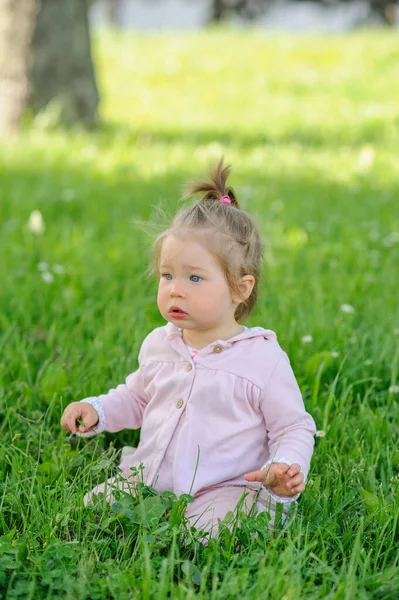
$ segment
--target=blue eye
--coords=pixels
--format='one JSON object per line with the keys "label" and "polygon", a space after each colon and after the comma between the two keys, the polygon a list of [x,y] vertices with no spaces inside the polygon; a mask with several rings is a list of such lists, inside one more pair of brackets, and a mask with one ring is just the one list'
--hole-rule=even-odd
{"label": "blue eye", "polygon": [[161,277],[163,277],[168,280],[171,280],[172,276],[171,274],[167,273],[166,274],[162,274]]}
{"label": "blue eye", "polygon": [[[193,275],[192,277],[191,275],[191,280],[196,283],[200,281],[202,278],[199,276]],[[194,280],[195,278],[195,282]]]}

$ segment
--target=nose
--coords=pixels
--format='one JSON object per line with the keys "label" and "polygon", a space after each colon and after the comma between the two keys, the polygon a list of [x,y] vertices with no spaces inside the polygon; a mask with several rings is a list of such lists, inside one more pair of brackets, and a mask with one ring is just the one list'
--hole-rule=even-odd
{"label": "nose", "polygon": [[185,294],[183,289],[182,286],[177,279],[175,279],[170,282],[170,286],[169,293],[170,297],[185,297]]}

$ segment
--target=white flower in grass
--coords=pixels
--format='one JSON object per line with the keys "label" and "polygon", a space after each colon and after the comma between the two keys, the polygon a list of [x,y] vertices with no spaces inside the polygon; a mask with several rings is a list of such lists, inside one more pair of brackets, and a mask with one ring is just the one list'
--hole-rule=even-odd
{"label": "white flower in grass", "polygon": [[377,250],[370,250],[368,254],[369,258],[374,262],[378,262],[380,258],[380,252]]}
{"label": "white flower in grass", "polygon": [[56,264],[54,266],[53,264],[53,269],[54,273],[59,274],[65,273],[64,272],[64,267],[62,265]]}
{"label": "white flower in grass", "polygon": [[270,206],[270,211],[274,213],[279,213],[283,211],[284,209],[284,205],[283,201],[278,199],[278,200],[273,201]]}
{"label": "white flower in grass", "polygon": [[38,270],[43,271],[47,271],[48,269],[48,264],[46,262],[42,261],[40,262],[39,262],[37,266]]}
{"label": "white flower in grass", "polygon": [[370,359],[368,359],[364,361],[364,365],[369,366],[374,362]]}
{"label": "white flower in grass", "polygon": [[317,430],[315,434],[316,437],[324,437],[326,436],[326,432],[323,430]]}
{"label": "white flower in grass", "polygon": [[348,304],[342,304],[340,307],[341,311],[349,314],[354,312],[355,311],[354,307]]}
{"label": "white flower in grass", "polygon": [[339,356],[339,352],[333,351],[332,350],[331,355],[333,358],[337,358]]}
{"label": "white flower in grass", "polygon": [[96,146],[92,144],[83,148],[81,152],[81,155],[89,159],[95,158],[97,156],[98,152],[98,150]]}
{"label": "white flower in grass", "polygon": [[37,235],[42,235],[45,230],[45,225],[43,217],[39,210],[34,210],[30,215],[27,225],[28,229],[33,233]]}
{"label": "white flower in grass", "polygon": [[388,392],[393,394],[398,393],[399,393],[399,386],[397,385],[393,385],[389,387]]}
{"label": "white flower in grass", "polygon": [[310,343],[314,340],[313,339],[311,335],[306,335],[301,338],[301,339],[303,343]]}
{"label": "white flower in grass", "polygon": [[42,274],[42,279],[47,283],[52,283],[54,280],[54,276],[51,272],[47,271],[44,271]]}
{"label": "white flower in grass", "polygon": [[312,479],[310,479],[308,480],[306,485],[309,487],[312,487],[314,484],[314,480]]}
{"label": "white flower in grass", "polygon": [[357,163],[359,170],[364,171],[368,170],[373,164],[375,155],[375,152],[372,146],[366,145],[361,148],[357,159]]}
{"label": "white flower in grass", "polygon": [[61,194],[61,198],[66,202],[69,202],[75,199],[76,198],[76,194],[75,190],[71,189],[64,189]]}
{"label": "white flower in grass", "polygon": [[369,239],[374,241],[378,241],[379,240],[381,236],[379,231],[375,229],[372,229],[369,233]]}
{"label": "white flower in grass", "polygon": [[394,335],[399,335],[399,328],[395,328],[393,331]]}
{"label": "white flower in grass", "polygon": [[384,238],[383,242],[384,246],[389,247],[399,242],[399,232],[391,232],[388,236]]}

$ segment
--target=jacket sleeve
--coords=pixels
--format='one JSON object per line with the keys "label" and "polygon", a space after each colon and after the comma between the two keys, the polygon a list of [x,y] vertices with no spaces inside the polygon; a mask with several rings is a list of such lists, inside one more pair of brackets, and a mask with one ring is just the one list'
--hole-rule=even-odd
{"label": "jacket sleeve", "polygon": [[277,462],[276,457],[284,457],[284,462],[300,464],[306,482],[314,447],[314,435],[316,431],[316,425],[310,414],[306,412],[300,390],[286,353],[283,351],[263,391],[261,399],[261,409],[265,419],[268,440],[269,456],[270,461]]}
{"label": "jacket sleeve", "polygon": [[95,408],[99,416],[99,421],[96,427],[90,432],[78,434],[82,437],[90,437],[103,431],[115,432],[125,429],[136,429],[141,427],[143,414],[149,399],[145,391],[143,380],[144,342],[138,357],[139,366],[136,371],[127,376],[125,382],[118,385],[115,389],[111,389],[108,393],[95,397],[85,398],[81,402],[87,402]]}

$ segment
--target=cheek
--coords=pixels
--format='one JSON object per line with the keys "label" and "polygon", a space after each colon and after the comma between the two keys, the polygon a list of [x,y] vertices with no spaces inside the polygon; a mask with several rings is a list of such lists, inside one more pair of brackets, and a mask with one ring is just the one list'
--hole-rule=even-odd
{"label": "cheek", "polygon": [[229,303],[230,297],[224,286],[218,286],[211,288],[205,289],[205,287],[202,288],[201,293],[197,295],[196,300],[203,308],[219,306],[223,308]]}
{"label": "cheek", "polygon": [[161,283],[158,288],[157,299],[158,304],[159,304],[165,301],[166,293],[164,286]]}

